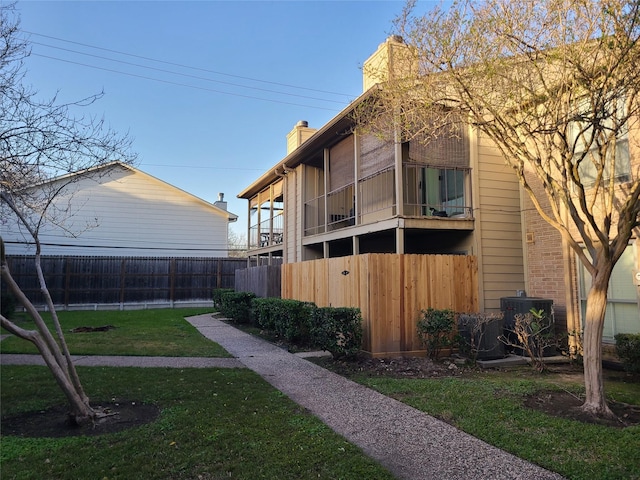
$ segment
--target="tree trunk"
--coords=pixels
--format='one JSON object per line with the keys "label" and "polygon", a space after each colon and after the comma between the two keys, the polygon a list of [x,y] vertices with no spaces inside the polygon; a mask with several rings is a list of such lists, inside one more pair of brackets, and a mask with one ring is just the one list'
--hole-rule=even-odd
{"label": "tree trunk", "polygon": [[[7,264],[4,254],[4,244],[0,236],[0,276],[6,283],[9,290],[24,307],[35,323],[37,330],[25,330],[0,314],[0,325],[8,331],[21,338],[33,343],[37,348],[61,389],[69,401],[70,407],[70,420],[79,425],[87,423],[96,419],[98,414],[90,405],[88,398],[79,384],[79,379],[76,383],[69,370],[76,372],[65,342],[66,355],[63,356],[59,345],[52,336],[40,314],[15,281],[12,276]],[[58,323],[58,333],[62,336],[62,331]],[[52,302],[49,307],[53,308]]]}
{"label": "tree trunk", "polygon": [[584,403],[581,408],[585,412],[596,417],[616,417],[606,403],[602,370],[602,338],[607,302],[607,293],[609,280],[611,275],[612,267],[599,268],[592,278],[592,285],[587,297],[583,342],[584,354],[584,378],[586,394]]}
{"label": "tree trunk", "polygon": [[[89,398],[85,393],[74,365],[61,327],[55,307],[46,283],[41,265],[40,244],[37,239],[37,249],[35,261],[36,270],[42,293],[48,306],[58,339],[58,348],[60,352],[64,357],[66,361],[66,368],[67,374],[73,385],[75,390],[85,404],[89,406]],[[59,362],[62,368],[63,364]]]}
{"label": "tree trunk", "polygon": [[44,340],[38,331],[34,331],[26,330],[16,325],[4,317],[0,315],[0,322],[2,327],[13,334],[32,343],[36,346],[59,386],[68,400],[71,408],[70,415],[70,420],[79,425],[92,421],[96,418],[96,413],[86,400],[77,392],[69,377],[67,372],[63,369],[57,361],[48,344]]}

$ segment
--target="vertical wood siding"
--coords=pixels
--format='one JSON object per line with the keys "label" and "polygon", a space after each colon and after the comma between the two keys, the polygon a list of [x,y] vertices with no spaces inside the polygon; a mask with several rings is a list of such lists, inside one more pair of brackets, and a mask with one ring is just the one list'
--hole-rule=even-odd
{"label": "vertical wood siding", "polygon": [[424,350],[415,331],[421,310],[431,307],[440,309],[449,308],[458,312],[476,312],[478,308],[477,258],[473,256],[450,255],[367,254],[286,264],[282,265],[282,297],[313,302],[318,306],[357,307],[362,311],[364,335],[362,348],[374,357],[392,354],[415,354]]}
{"label": "vertical wood siding", "polygon": [[[234,288],[236,270],[247,268],[247,259],[235,258],[150,258],[128,257],[57,257],[42,257],[41,263],[49,290],[55,305],[114,304],[192,301],[197,300],[211,300],[213,288]],[[18,284],[34,304],[43,306],[44,300],[39,287],[32,256],[15,256],[7,258],[10,271]]]}
{"label": "vertical wood siding", "polygon": [[250,292],[261,298],[274,297],[280,297],[281,293],[281,270],[280,265],[263,265],[259,266],[236,270],[235,275],[235,290],[238,292]]}

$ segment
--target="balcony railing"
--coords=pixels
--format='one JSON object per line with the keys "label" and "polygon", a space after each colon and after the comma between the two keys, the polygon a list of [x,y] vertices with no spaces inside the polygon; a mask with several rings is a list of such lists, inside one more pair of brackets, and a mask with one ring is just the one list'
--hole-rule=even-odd
{"label": "balcony railing", "polygon": [[308,201],[304,205],[304,235],[312,235],[325,232],[325,200],[324,196],[320,196]]}
{"label": "balcony railing", "polygon": [[428,217],[451,218],[472,218],[472,208],[468,206],[448,205],[423,203],[416,204],[404,203],[404,215],[410,217]]}
{"label": "balcony railing", "polygon": [[405,180],[403,212],[405,216],[424,217],[472,218],[472,210],[468,193],[470,178],[470,168],[441,168],[422,165],[409,164],[404,166],[404,176]]}
{"label": "balcony railing", "polygon": [[251,226],[250,231],[250,248],[260,248],[282,244],[283,240],[284,225],[282,212],[278,212],[273,218],[273,222],[269,219],[264,220],[258,224]]}
{"label": "balcony railing", "polygon": [[354,225],[355,221],[354,196],[354,188],[352,184],[332,192],[328,194],[327,199],[328,218],[327,225],[329,230],[334,230],[347,226]]}
{"label": "balcony railing", "polygon": [[[367,224],[393,217],[397,214],[396,193],[396,170],[391,167],[358,181],[358,204],[357,219],[354,205],[354,185],[352,184],[329,193],[326,197],[320,196],[304,203],[304,236],[313,235],[348,227],[357,224]],[[403,216],[427,218],[472,218],[472,209],[470,201],[470,169],[458,167],[454,168],[442,168],[419,164],[405,164],[403,169],[404,193]],[[325,216],[325,203],[327,211]]]}
{"label": "balcony railing", "polygon": [[358,213],[365,222],[367,217],[380,212],[387,212],[389,217],[395,215],[395,187],[394,183],[395,175],[395,171],[392,167],[363,179],[358,182],[359,204],[359,208]]}

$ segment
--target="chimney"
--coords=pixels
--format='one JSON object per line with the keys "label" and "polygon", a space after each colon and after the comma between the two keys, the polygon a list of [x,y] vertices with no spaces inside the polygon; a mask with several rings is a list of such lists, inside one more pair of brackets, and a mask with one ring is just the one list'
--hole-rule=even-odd
{"label": "chimney", "polygon": [[363,68],[363,91],[366,91],[376,84],[386,82],[390,80],[398,80],[404,78],[416,78],[418,74],[418,63],[413,49],[406,44],[401,36],[397,35],[392,35],[387,38],[385,42],[379,45],[375,53],[370,56],[364,63]]}
{"label": "chimney", "polygon": [[218,193],[218,199],[215,203],[214,201],[214,206],[226,211],[227,209],[227,203],[228,202],[224,201],[224,193]]}
{"label": "chimney", "polygon": [[307,121],[302,120],[298,122],[287,136],[287,155],[292,152],[296,149],[309,138],[317,131],[317,129],[309,128]]}

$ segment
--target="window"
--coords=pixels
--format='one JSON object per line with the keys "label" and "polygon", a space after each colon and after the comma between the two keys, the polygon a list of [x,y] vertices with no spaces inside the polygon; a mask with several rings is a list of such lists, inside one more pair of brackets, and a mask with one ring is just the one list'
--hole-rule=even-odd
{"label": "window", "polygon": [[[613,175],[616,182],[625,182],[630,180],[630,163],[628,129],[627,123],[621,124],[625,116],[624,100],[617,99],[605,110],[606,114],[592,112],[593,109],[586,99],[578,104],[576,116],[580,119],[570,123],[569,128],[569,137],[570,145],[574,145],[574,160],[582,159],[579,168],[579,173],[582,185],[588,189],[595,185],[598,174],[598,170],[602,170],[602,182],[606,183],[611,180]],[[605,146],[606,161],[602,161],[598,144]],[[611,136],[617,133],[614,144]],[[594,126],[599,127],[594,134]]]}
{"label": "window", "polygon": [[[640,333],[640,306],[638,302],[638,288],[634,283],[634,276],[637,269],[637,249],[632,245],[628,245],[625,251],[614,268],[610,281],[608,291],[608,298],[603,337],[605,341],[614,341],[614,336],[619,333]],[[591,285],[591,278],[585,267],[578,260],[579,288],[582,321],[584,322],[584,317],[586,310],[586,298]]]}
{"label": "window", "polygon": [[405,214],[415,216],[436,216],[459,217],[470,216],[470,209],[465,197],[465,185],[469,172],[468,168],[444,168],[430,167],[419,165],[405,164]]}

